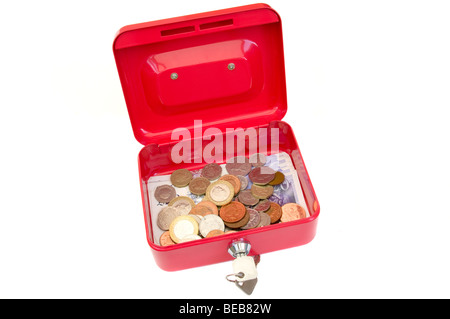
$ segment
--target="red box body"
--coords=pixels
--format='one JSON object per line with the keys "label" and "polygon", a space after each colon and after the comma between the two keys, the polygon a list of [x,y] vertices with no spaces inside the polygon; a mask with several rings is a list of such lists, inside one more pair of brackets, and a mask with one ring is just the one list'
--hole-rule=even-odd
{"label": "red box body", "polygon": [[[293,132],[289,125],[281,121],[287,110],[286,92],[281,22],[279,15],[265,3],[128,26],[121,29],[115,38],[113,49],[135,137],[144,147],[138,155],[139,171],[147,238],[157,264],[164,270],[177,270],[205,265],[234,259],[226,251],[233,240],[242,238],[250,242],[252,247],[250,254],[254,255],[305,244],[312,240],[315,235],[320,208]],[[202,120],[203,133],[209,128],[216,128],[224,132],[229,128],[269,128],[279,128],[278,150],[289,154],[296,169],[310,215],[304,219],[262,227],[165,247],[155,244],[151,224],[151,214],[147,189],[147,181],[151,176],[169,174],[178,168],[199,169],[206,163],[175,164],[170,157],[172,146],[178,142],[171,139],[171,132],[177,128],[186,128],[194,135],[194,120]],[[203,149],[209,141],[202,140]],[[271,144],[266,146],[270,154]],[[229,69],[231,63],[235,68]],[[176,79],[171,78],[176,73]]]}

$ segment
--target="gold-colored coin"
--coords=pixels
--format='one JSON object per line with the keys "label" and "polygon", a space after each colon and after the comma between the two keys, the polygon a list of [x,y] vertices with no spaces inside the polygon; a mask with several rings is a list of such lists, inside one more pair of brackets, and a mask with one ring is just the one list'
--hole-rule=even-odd
{"label": "gold-colored coin", "polygon": [[180,215],[187,215],[195,205],[194,201],[190,198],[186,196],[178,196],[169,202],[168,206],[169,206],[173,207],[179,211]]}
{"label": "gold-colored coin", "polygon": [[193,179],[192,179],[189,184],[189,189],[192,194],[197,195],[201,195],[205,194],[207,187],[210,185],[211,181],[204,177],[197,177]]}
{"label": "gold-colored coin", "polygon": [[206,198],[213,203],[218,206],[222,206],[228,203],[233,199],[234,195],[234,188],[232,184],[223,180],[219,180],[209,185],[206,191]]}
{"label": "gold-colored coin", "polygon": [[272,195],[274,190],[273,186],[270,185],[264,186],[253,184],[251,188],[251,192],[253,195],[254,196],[259,199],[266,199],[270,197]]}
{"label": "gold-colored coin", "polygon": [[268,183],[268,184],[273,186],[281,184],[285,179],[285,175],[279,171],[277,171],[276,170],[274,179]]}
{"label": "gold-colored coin", "polygon": [[178,217],[174,219],[170,225],[169,230],[171,239],[176,243],[178,243],[185,237],[192,235],[197,235],[199,230],[199,226],[196,220],[192,217],[188,215],[184,215]]}
{"label": "gold-colored coin", "polygon": [[193,177],[192,173],[189,170],[185,169],[177,169],[171,174],[170,179],[171,182],[174,186],[179,187],[184,187],[188,185],[192,179]]}
{"label": "gold-colored coin", "polygon": [[233,175],[230,174],[224,175],[218,179],[230,182],[233,185],[234,189],[234,195],[237,195],[241,188],[241,183],[239,178]]}

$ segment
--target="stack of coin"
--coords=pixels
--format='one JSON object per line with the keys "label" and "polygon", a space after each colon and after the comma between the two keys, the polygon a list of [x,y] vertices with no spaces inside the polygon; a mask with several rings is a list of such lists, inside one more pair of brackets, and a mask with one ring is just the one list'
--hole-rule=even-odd
{"label": "stack of coin", "polygon": [[246,208],[241,202],[234,201],[225,205],[220,208],[219,215],[222,219],[227,227],[232,229],[236,229],[246,225],[248,221],[248,213]]}
{"label": "stack of coin", "polygon": [[[173,172],[170,178],[172,185],[161,185],[156,188],[154,196],[161,204],[169,204],[162,208],[158,215],[157,226],[164,231],[159,240],[160,246],[167,246],[203,238],[209,238],[238,231],[262,227],[281,222],[289,222],[306,218],[307,214],[305,209],[297,203],[287,203],[282,206],[271,199],[275,189],[283,183],[285,178],[282,172],[274,170],[266,165],[267,157],[263,154],[255,153],[248,158],[243,156],[234,157],[226,162],[224,173],[221,166],[215,163],[205,165],[199,176],[194,178],[192,172],[186,169],[180,169]],[[187,187],[191,195],[177,197],[176,188]],[[197,205],[193,199],[203,198]],[[251,188],[247,187],[251,181]]]}

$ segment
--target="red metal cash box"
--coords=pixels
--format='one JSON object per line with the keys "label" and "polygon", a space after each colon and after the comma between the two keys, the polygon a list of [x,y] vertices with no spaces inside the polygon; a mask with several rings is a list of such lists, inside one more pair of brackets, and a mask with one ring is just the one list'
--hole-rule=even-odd
{"label": "red metal cash box", "polygon": [[[269,6],[264,3],[127,26],[119,31],[114,41],[113,50],[135,138],[144,146],[138,156],[140,180],[147,238],[156,262],[162,269],[172,271],[225,261],[233,259],[227,251],[229,244],[237,238],[243,238],[251,243],[250,255],[254,255],[305,244],[311,241],[315,235],[320,208],[291,127],[281,120],[287,111],[284,59],[281,21],[279,15]],[[279,128],[279,150],[290,155],[299,179],[310,216],[304,219],[262,227],[164,247],[155,243],[151,222],[150,209],[147,182],[151,176],[169,174],[178,168],[197,169],[205,164],[191,163],[175,164],[171,159],[171,148],[177,141],[171,140],[171,131],[181,127],[194,131],[194,120],[202,120],[203,130],[213,127],[225,132],[226,128]]]}

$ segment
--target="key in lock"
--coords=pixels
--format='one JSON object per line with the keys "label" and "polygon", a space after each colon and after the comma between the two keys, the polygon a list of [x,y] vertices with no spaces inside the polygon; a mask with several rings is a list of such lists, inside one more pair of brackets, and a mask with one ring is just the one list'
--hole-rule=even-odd
{"label": "key in lock", "polygon": [[[257,281],[257,273],[256,266],[259,261],[260,257],[259,255],[252,257],[248,256],[250,251],[251,247],[250,243],[242,239],[232,242],[229,247],[228,252],[236,259],[232,262],[233,270],[233,274],[227,276],[226,279],[230,281],[235,283],[237,287],[244,291],[246,294],[250,295],[253,291],[256,285]],[[234,279],[230,279],[230,277],[234,277]]]}

